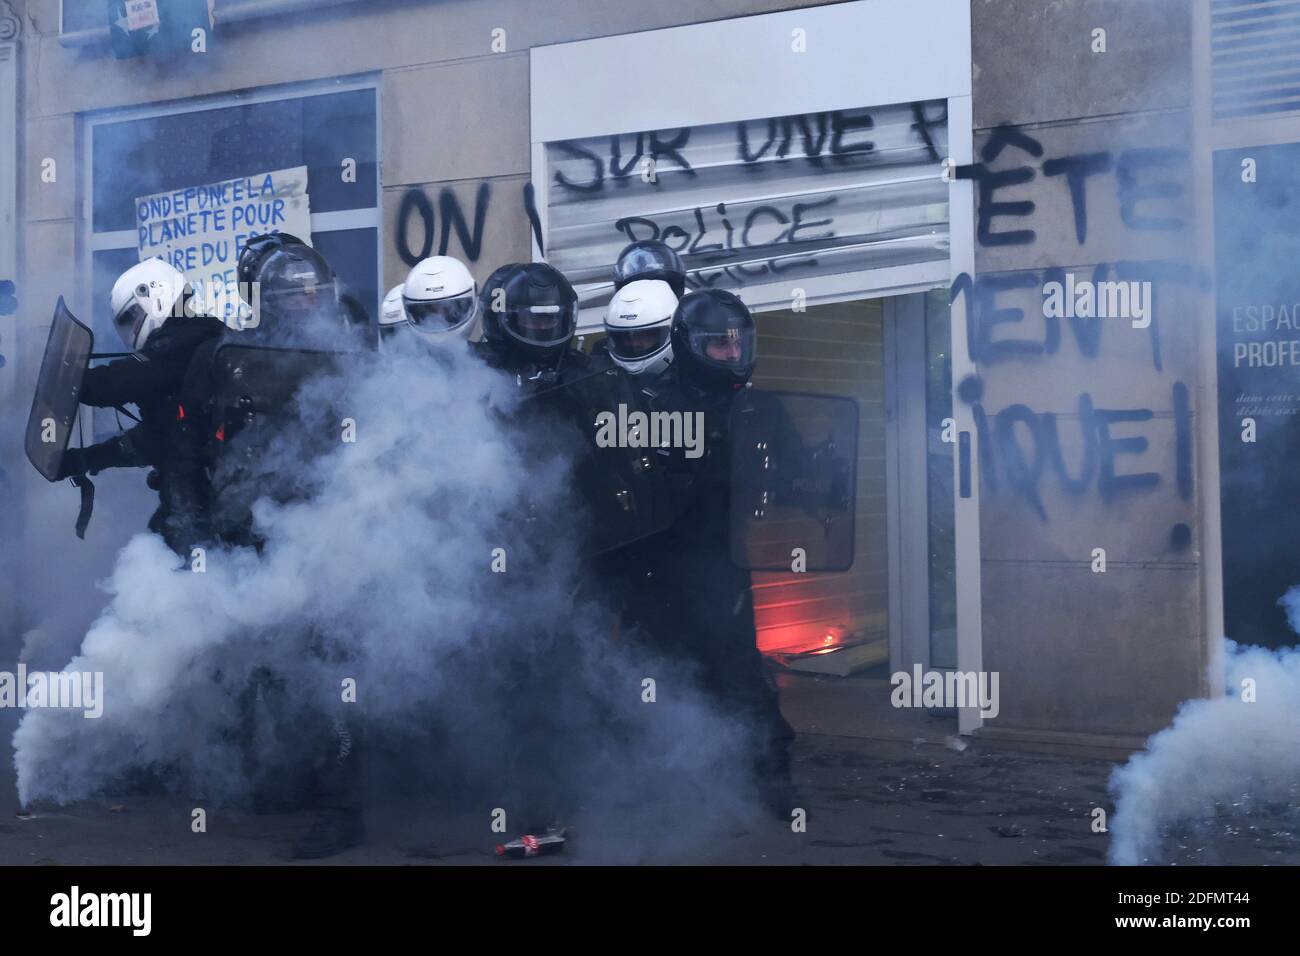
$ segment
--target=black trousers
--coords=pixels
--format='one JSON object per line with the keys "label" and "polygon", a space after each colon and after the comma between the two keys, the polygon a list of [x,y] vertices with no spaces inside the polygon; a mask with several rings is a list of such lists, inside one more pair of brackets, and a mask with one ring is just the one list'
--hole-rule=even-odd
{"label": "black trousers", "polygon": [[656,652],[684,661],[697,671],[701,688],[725,711],[745,719],[754,731],[752,760],[760,782],[778,783],[789,779],[789,747],[796,735],[779,709],[779,695],[756,644],[756,633],[749,571],[737,569],[724,551],[673,549],[624,569],[617,587],[622,593],[625,624],[641,633]]}

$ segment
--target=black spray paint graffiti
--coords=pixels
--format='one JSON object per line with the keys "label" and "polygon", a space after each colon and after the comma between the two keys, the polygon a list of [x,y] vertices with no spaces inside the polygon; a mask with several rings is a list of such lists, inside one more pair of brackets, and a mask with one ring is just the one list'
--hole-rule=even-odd
{"label": "black spray paint graffiti", "polygon": [[[1097,359],[1109,320],[1093,316],[1061,318],[1012,306],[1000,298],[1019,290],[1041,290],[1050,282],[1065,282],[1065,267],[979,276],[960,275],[951,287],[952,302],[965,298],[967,307],[966,345],[968,356],[982,371],[958,384],[957,397],[971,408],[979,445],[979,468],[983,486],[996,495],[1003,486],[1027,502],[1041,521],[1049,520],[1042,496],[1043,482],[1050,474],[1067,496],[1080,497],[1094,489],[1104,505],[1112,504],[1126,496],[1147,494],[1163,486],[1163,476],[1144,458],[1159,427],[1172,427],[1174,440],[1174,489],[1180,500],[1189,501],[1193,491],[1192,411],[1189,390],[1181,380],[1171,383],[1172,414],[1159,415],[1149,408],[1100,408],[1090,391],[1078,394],[1076,421],[1065,423],[1057,413],[1036,411],[1025,403],[1013,403],[994,413],[983,407],[984,383],[981,375],[1005,362],[1038,362],[1059,353],[1067,340],[1084,361]],[[1148,203],[1177,200],[1184,196],[1188,157],[1184,149],[1136,148],[1118,152],[1100,151],[1044,159],[1041,164],[1042,176],[1060,178],[1070,197],[1076,243],[1081,246],[1087,241],[1090,180],[1113,173],[1121,223],[1128,229],[1143,232],[1175,232],[1188,225],[1178,216],[1157,214]],[[1043,145],[1020,129],[996,128],[980,152],[982,161],[961,173],[975,180],[978,190],[977,241],[987,247],[1031,245],[1037,238],[1036,230],[1028,227],[1037,207],[1034,201],[1001,199],[999,191],[1031,182],[1039,173],[1029,164],[991,172],[987,165],[1008,149],[1016,149],[1039,161],[1044,155]],[[1102,263],[1093,267],[1091,281],[1150,282],[1153,293],[1146,332],[1154,374],[1163,373],[1159,300],[1153,291],[1173,284],[1207,289],[1208,277],[1188,263],[1164,260]],[[1191,546],[1191,528],[1180,522],[1170,531],[1169,548],[1179,552]],[[1023,219],[1022,228],[1005,228],[1007,219]],[[1068,457],[1065,448],[1081,449]]]}
{"label": "black spray paint graffiti", "polygon": [[[796,255],[799,247],[834,237],[834,231],[807,232],[833,223],[832,218],[807,219],[811,212],[835,206],[834,196],[812,202],[791,204],[788,214],[774,204],[755,207],[746,214],[742,224],[733,224],[728,217],[726,203],[694,208],[692,212],[696,227],[689,231],[676,225],[661,226],[654,220],[644,217],[626,217],[616,221],[615,226],[630,241],[658,239],[683,256],[698,256],[701,269],[693,262],[689,284],[694,288],[707,288],[717,283],[724,275],[741,284],[763,275],[774,275],[797,268],[816,265],[816,257]],[[708,265],[734,257],[739,249],[770,255],[766,261],[748,265],[737,263],[709,270]],[[710,230],[706,222],[706,211],[710,220],[717,216],[721,241],[705,243]],[[767,233],[760,242],[756,235],[761,230]]]}
{"label": "black spray paint graffiti", "polygon": [[[1000,303],[999,295],[1017,290],[1041,290],[1048,282],[1064,282],[1066,269],[1058,268],[997,273],[974,278],[963,272],[950,287],[951,300],[966,299],[969,305],[966,341],[969,360],[985,367],[1016,359],[1050,356],[1059,353],[1063,339],[1062,320],[1036,308],[1028,319],[1024,309]],[[1091,279],[1097,284],[1113,279],[1128,282],[1150,282],[1152,287],[1151,320],[1147,329],[1153,370],[1163,372],[1159,319],[1160,287],[1174,284],[1206,290],[1210,282],[1204,272],[1186,263],[1167,260],[1128,260],[1095,265]],[[1072,340],[1082,358],[1094,359],[1098,356],[1108,318],[1071,315],[1067,321]],[[994,331],[1001,326],[1015,326],[1020,335]]]}
{"label": "black spray paint graffiti", "polygon": [[[436,255],[447,255],[453,231],[465,257],[469,262],[478,262],[482,252],[486,217],[491,198],[491,186],[486,182],[480,182],[476,194],[472,228],[469,224],[456,195],[450,187],[443,187],[439,194],[437,215],[427,194],[419,188],[410,188],[402,196],[395,226],[394,241],[400,260],[410,267],[433,254],[436,219],[441,216]],[[522,203],[539,250],[544,255],[545,251],[533,184],[527,181],[523,186]],[[413,248],[408,238],[412,216],[418,219],[419,248]]]}
{"label": "black spray paint graffiti", "polygon": [[[875,152],[875,143],[859,135],[875,127],[869,110],[846,110],[778,117],[735,124],[736,155],[745,170],[754,171],[765,157],[789,162],[796,137],[800,140],[802,159],[818,169],[828,162],[846,164],[852,157]],[[555,185],[582,193],[595,193],[612,185],[623,188],[638,178],[647,161],[657,171],[653,185],[659,185],[658,174],[675,172],[693,177],[698,174],[683,154],[693,134],[693,127],[610,136],[607,152],[603,154],[574,141],[554,143],[556,149],[589,165],[586,178],[571,178],[561,171],[555,172]],[[946,106],[935,116],[926,113],[924,104],[912,103],[913,127],[934,162],[941,160],[931,132],[946,128]]]}
{"label": "black spray paint graffiti", "polygon": [[[693,288],[709,288],[725,277],[738,285],[818,265],[816,257],[799,250],[835,237],[833,211],[838,199],[832,195],[815,201],[757,205],[734,220],[724,202],[694,207],[690,212],[694,227],[663,223],[647,216],[620,217],[613,225],[629,241],[658,239],[683,256],[696,257],[687,284]],[[764,163],[802,161],[818,169],[873,157],[877,147],[868,134],[875,124],[870,110],[847,110],[778,117],[735,124],[735,154],[745,174],[758,173]],[[648,185],[661,189],[673,174],[698,176],[684,153],[694,131],[693,127],[611,136],[603,153],[575,141],[554,144],[559,151],[587,165],[583,177],[555,171],[555,186],[591,195],[609,188],[624,188],[638,180],[647,163],[656,171]],[[911,127],[932,161],[940,161],[933,131],[947,128],[946,106],[940,105],[937,113],[927,111],[925,104],[913,103]]]}
{"label": "black spray paint graffiti", "polygon": [[[1126,149],[1115,155],[1108,151],[1078,154],[1045,160],[1041,167],[1044,177],[1062,177],[1071,199],[1076,238],[1081,246],[1087,239],[1088,179],[1113,172],[1122,223],[1131,231],[1168,232],[1186,229],[1186,221],[1178,217],[1153,215],[1145,210],[1143,203],[1176,200],[1184,196],[1189,154],[1183,149],[1142,147]],[[987,166],[1007,148],[1016,148],[1037,159],[1043,157],[1043,145],[1023,131],[1008,127],[996,127],[981,151],[981,160],[963,173],[976,181],[978,192],[977,240],[984,246],[1012,246],[1032,244],[1037,234],[1030,228],[993,230],[994,219],[1032,217],[1037,205],[1031,200],[1008,201],[995,199],[997,191],[1030,183],[1038,173],[1028,164],[992,172]]]}
{"label": "black spray paint graffiti", "polygon": [[556,149],[574,158],[583,160],[591,165],[590,176],[584,180],[572,180],[558,170],[555,175],[555,183],[564,188],[583,193],[599,193],[610,182],[624,186],[640,176],[640,168],[647,159],[657,169],[661,168],[661,160],[670,160],[680,172],[694,177],[696,173],[680,151],[690,139],[691,128],[682,128],[674,131],[659,131],[636,134],[631,153],[627,161],[623,161],[623,135],[610,136],[609,159],[575,142],[564,141],[553,144]]}
{"label": "black spray paint graffiti", "polygon": [[[991,416],[982,404],[984,385],[979,376],[970,376],[957,386],[960,399],[971,406],[980,448],[980,474],[983,487],[996,494],[1003,483],[1029,503],[1042,521],[1049,519],[1041,497],[1041,483],[1048,468],[1068,495],[1081,498],[1094,485],[1103,504],[1112,504],[1124,495],[1153,491],[1163,483],[1160,472],[1124,470],[1147,452],[1150,443],[1146,434],[1115,434],[1111,428],[1152,422],[1157,416],[1150,408],[1098,409],[1090,392],[1078,395],[1076,427],[1082,451],[1072,469],[1063,451],[1062,426],[1057,413],[1039,413],[1022,403],[1011,404]],[[1183,382],[1172,383],[1175,487],[1180,500],[1190,500],[1193,490],[1192,451],[1192,414],[1188,388]],[[1179,551],[1190,544],[1189,529],[1180,523],[1171,531],[1170,546]]]}
{"label": "black spray paint graffiti", "polygon": [[[435,215],[433,204],[421,189],[411,188],[404,193],[399,208],[396,225],[395,240],[397,251],[403,262],[411,266],[433,254]],[[469,261],[477,261],[482,249],[483,229],[491,191],[488,183],[480,183],[476,197],[473,230],[469,227],[454,192],[448,186],[442,189],[439,196],[439,209],[442,219],[437,255],[445,255],[449,247],[450,236],[453,229]],[[407,241],[409,221],[412,214],[419,216],[421,241],[418,251],[412,250]]]}

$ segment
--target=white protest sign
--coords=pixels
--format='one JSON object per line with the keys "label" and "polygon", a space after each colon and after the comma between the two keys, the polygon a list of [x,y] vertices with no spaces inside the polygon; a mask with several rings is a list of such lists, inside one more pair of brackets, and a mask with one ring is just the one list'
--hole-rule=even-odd
{"label": "white protest sign", "polygon": [[250,236],[284,231],[310,243],[310,207],[307,189],[307,168],[302,166],[140,197],[135,200],[139,259],[159,257],[175,266],[198,291],[206,313],[229,323],[247,309],[241,309],[236,291],[238,254]]}
{"label": "white protest sign", "polygon": [[132,31],[140,30],[160,26],[160,20],[156,0],[126,0],[127,28]]}

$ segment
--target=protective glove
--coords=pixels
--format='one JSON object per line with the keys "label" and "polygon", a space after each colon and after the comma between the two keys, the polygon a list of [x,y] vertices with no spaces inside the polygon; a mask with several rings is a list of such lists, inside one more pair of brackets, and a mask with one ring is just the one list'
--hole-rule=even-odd
{"label": "protective glove", "polygon": [[63,480],[74,477],[81,477],[86,475],[89,469],[83,449],[79,448],[72,448],[65,451],[56,479]]}

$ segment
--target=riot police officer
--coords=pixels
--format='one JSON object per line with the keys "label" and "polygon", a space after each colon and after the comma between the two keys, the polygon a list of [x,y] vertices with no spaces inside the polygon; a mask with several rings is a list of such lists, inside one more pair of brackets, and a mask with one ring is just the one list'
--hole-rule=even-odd
{"label": "riot police officer", "polygon": [[[629,392],[627,375],[619,368],[594,368],[588,356],[572,347],[579,301],[567,278],[545,263],[502,265],[483,282],[479,302],[482,339],[471,348],[488,365],[507,374],[521,390],[521,401],[499,409],[504,426],[511,429],[526,457],[554,462],[558,450],[571,470],[562,492],[546,487],[541,498],[511,502],[503,519],[503,544],[511,556],[510,574],[499,576],[503,605],[518,602],[521,588],[554,588],[555,563],[576,557],[566,549],[575,537],[572,529],[592,530],[599,524],[584,506],[614,498],[604,481],[613,469],[602,454],[620,454],[619,450],[596,449],[592,424],[600,410],[617,408],[619,383]],[[497,667],[482,692],[483,700],[496,702],[506,736],[500,746],[505,779],[493,783],[516,820],[538,833],[575,805],[574,781],[564,776],[578,754],[591,752],[592,727],[579,716],[599,703],[581,665],[581,640],[566,615],[557,619],[520,621],[528,635],[489,633],[478,639],[483,645],[500,644],[491,655]],[[465,683],[483,679],[479,668],[461,678]],[[590,541],[579,542],[580,554],[589,554]]]}
{"label": "riot police officer", "polygon": [[389,290],[382,303],[379,326],[380,351],[404,351],[419,345],[439,350],[462,345],[468,341],[475,323],[478,302],[477,287],[469,270],[460,260],[447,256],[434,256],[421,260],[412,268],[403,282]]}
{"label": "riot police officer", "polygon": [[606,336],[600,348],[610,361],[635,378],[639,384],[651,385],[667,371],[673,357],[670,335],[672,320],[679,300],[666,281],[657,279],[639,279],[626,284],[616,291],[607,308],[604,324]]}
{"label": "riot police officer", "polygon": [[422,260],[412,268],[402,286],[402,305],[410,327],[430,344],[441,346],[468,340],[473,328],[478,302],[477,287],[469,270],[463,262],[451,256],[434,256]]}
{"label": "riot police officer", "polygon": [[134,403],[139,411],[139,423],[119,436],[87,447],[67,451],[58,477],[77,477],[116,467],[150,467],[150,486],[162,492],[160,506],[148,524],[154,532],[165,532],[168,511],[165,484],[172,462],[171,432],[178,413],[178,395],[195,352],[224,331],[224,325],[214,318],[192,314],[192,299],[183,274],[166,262],[156,258],[143,261],[127,270],[115,283],[110,294],[114,326],[132,355],[86,371],[81,385],[80,402],[97,407],[119,407]]}
{"label": "riot police officer", "polygon": [[513,263],[499,267],[484,282],[478,310],[482,329],[482,339],[473,345],[475,353],[491,366],[514,375],[520,386],[534,392],[553,387],[590,371],[588,356],[571,346],[578,314],[578,298],[571,284],[559,271],[545,263]]}
{"label": "riot police officer", "polygon": [[756,362],[756,326],[749,311],[736,295],[720,290],[705,290],[684,295],[674,314],[671,333],[674,362],[652,399],[654,409],[704,414],[703,454],[692,460],[679,449],[664,450],[676,517],[670,530],[628,549],[623,573],[630,623],[644,632],[656,648],[698,664],[704,689],[726,708],[745,717],[754,731],[752,761],[763,802],[779,818],[788,820],[797,800],[791,781],[789,751],[794,733],[779,710],[778,697],[757,647],[749,570],[739,568],[731,561],[730,532],[732,494],[729,424],[733,403],[742,401]]}
{"label": "riot police officer", "polygon": [[[232,396],[248,395],[257,410],[251,433],[238,435],[241,454],[276,435],[268,433],[294,420],[261,393],[260,373],[249,373],[237,388],[229,388],[229,363],[221,361],[217,348],[224,344],[247,346],[307,346],[305,351],[275,348],[265,351],[266,361],[278,363],[272,371],[277,389],[303,375],[302,357],[340,355],[326,350],[347,341],[349,325],[331,267],[317,251],[301,243],[268,242],[260,252],[240,256],[254,270],[249,281],[257,283],[260,301],[255,327],[229,330],[194,353],[177,402],[182,410],[172,435],[174,467],[169,485],[174,547],[184,555],[198,543],[261,547],[251,525],[250,498],[262,494],[297,494],[294,475],[275,475],[272,484],[262,485],[260,476],[241,476],[241,458],[231,458],[236,429],[251,413],[230,403]],[[361,721],[314,712],[277,736],[311,746],[318,742],[331,749],[327,764],[313,780],[315,813],[307,828],[293,841],[292,854],[299,859],[329,857],[361,842],[363,832],[360,796]],[[283,694],[284,681],[281,677],[259,669],[246,696]],[[220,498],[213,492],[213,474],[224,487]],[[243,718],[252,721],[250,703]]]}
{"label": "riot police officer", "polygon": [[241,281],[258,290],[254,321],[239,329],[230,329],[195,350],[179,391],[176,420],[171,439],[173,468],[164,495],[169,517],[171,546],[185,556],[194,545],[216,541],[245,545],[254,543],[238,503],[220,509],[212,494],[209,474],[216,464],[214,456],[232,437],[225,428],[228,410],[215,407],[220,389],[216,352],[223,343],[334,348],[348,343],[348,323],[339,319],[347,313],[340,301],[334,272],[320,253],[290,235],[255,236],[241,252],[238,269]]}

